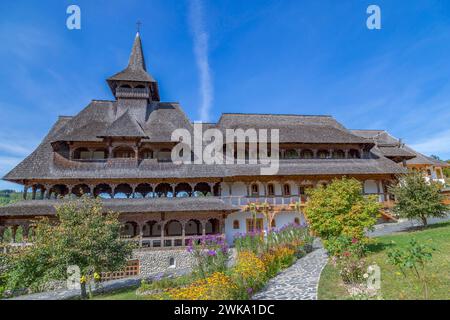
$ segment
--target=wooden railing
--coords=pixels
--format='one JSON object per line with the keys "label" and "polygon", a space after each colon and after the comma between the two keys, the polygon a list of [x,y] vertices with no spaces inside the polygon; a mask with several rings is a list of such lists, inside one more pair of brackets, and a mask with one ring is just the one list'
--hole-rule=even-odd
{"label": "wooden railing", "polygon": [[[154,249],[163,248],[180,248],[188,246],[192,242],[199,241],[205,235],[187,235],[183,236],[169,236],[147,237],[141,237],[139,236],[131,238],[122,238],[126,241],[129,241],[135,243],[136,247],[143,248],[156,248]],[[215,234],[219,238],[225,239],[225,234]]]}

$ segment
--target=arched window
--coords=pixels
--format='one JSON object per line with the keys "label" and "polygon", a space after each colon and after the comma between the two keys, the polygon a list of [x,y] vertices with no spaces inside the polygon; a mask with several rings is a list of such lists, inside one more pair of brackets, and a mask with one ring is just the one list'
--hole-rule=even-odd
{"label": "arched window", "polygon": [[340,150],[334,150],[333,153],[333,158],[336,159],[343,159],[345,158],[345,154],[344,151]]}
{"label": "arched window", "polygon": [[94,189],[94,197],[99,197],[105,199],[113,198],[112,197],[112,189],[109,185],[105,184],[98,184]]}
{"label": "arched window", "polygon": [[135,153],[133,149],[130,147],[124,146],[120,146],[122,147],[116,147],[118,148],[114,149],[113,156],[115,158],[133,158],[135,157]]}
{"label": "arched window", "polygon": [[132,187],[128,184],[121,184],[117,186],[114,191],[114,198],[124,199],[126,198],[130,198],[133,192],[133,191]]}
{"label": "arched window", "polygon": [[234,220],[233,223],[233,229],[240,229],[240,225],[239,220]]}
{"label": "arched window", "polygon": [[205,230],[206,234],[217,234],[221,231],[219,231],[220,227],[220,224],[218,219],[212,218],[207,221],[205,225]]}
{"label": "arched window", "polygon": [[254,183],[256,184],[252,184],[251,187],[251,195],[254,196],[258,196],[259,194],[259,188],[258,184]]}
{"label": "arched window", "polygon": [[326,150],[319,150],[317,154],[317,157],[320,159],[324,159],[328,158],[329,154],[330,153]]}
{"label": "arched window", "polygon": [[360,158],[360,153],[359,151],[355,149],[351,149],[348,154],[349,156],[349,158],[353,159]]}
{"label": "arched window", "polygon": [[303,150],[302,149],[300,156],[303,159],[312,159],[313,157],[313,152],[311,150],[307,149]]}
{"label": "arched window", "polygon": [[297,150],[293,149],[288,149],[290,150],[286,150],[285,154],[285,158],[288,159],[297,159],[299,157],[298,154]]}
{"label": "arched window", "polygon": [[108,153],[106,149],[99,148],[99,149],[94,150],[92,154],[92,159],[95,160],[103,160],[107,158]]}
{"label": "arched window", "polygon": [[191,236],[194,235],[202,235],[202,227],[201,222],[195,219],[191,219],[193,220],[189,220],[185,225],[185,235]]}
{"label": "arched window", "polygon": [[284,184],[283,187],[283,194],[286,196],[290,196],[291,194],[291,188],[289,184]]}
{"label": "arched window", "polygon": [[73,153],[73,159],[78,160],[90,160],[91,158],[91,152],[86,148],[77,148],[79,149],[75,149]]}
{"label": "arched window", "polygon": [[273,184],[268,184],[267,189],[268,196],[273,196],[275,195],[275,191],[274,186]]}
{"label": "arched window", "polygon": [[181,236],[182,234],[182,226],[180,222],[176,220],[172,220],[168,222],[165,227],[165,235],[170,236]]}

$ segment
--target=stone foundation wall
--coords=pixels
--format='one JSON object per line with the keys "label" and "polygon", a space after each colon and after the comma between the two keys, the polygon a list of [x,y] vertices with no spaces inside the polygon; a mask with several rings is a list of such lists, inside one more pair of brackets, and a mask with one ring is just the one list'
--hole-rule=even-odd
{"label": "stone foundation wall", "polygon": [[185,248],[181,249],[151,250],[135,250],[133,253],[133,259],[139,259],[140,263],[140,276],[143,277],[153,275],[156,273],[171,273],[174,271],[191,269],[193,265],[194,260],[191,254],[187,252]]}

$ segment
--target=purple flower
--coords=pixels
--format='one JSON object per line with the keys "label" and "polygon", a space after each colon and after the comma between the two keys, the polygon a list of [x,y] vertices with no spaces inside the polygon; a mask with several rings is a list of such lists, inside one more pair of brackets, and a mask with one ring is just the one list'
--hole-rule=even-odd
{"label": "purple flower", "polygon": [[247,292],[250,296],[253,292],[253,288],[249,287],[251,288],[247,288]]}
{"label": "purple flower", "polygon": [[210,256],[216,256],[217,254],[218,253],[214,250],[208,250],[207,254]]}

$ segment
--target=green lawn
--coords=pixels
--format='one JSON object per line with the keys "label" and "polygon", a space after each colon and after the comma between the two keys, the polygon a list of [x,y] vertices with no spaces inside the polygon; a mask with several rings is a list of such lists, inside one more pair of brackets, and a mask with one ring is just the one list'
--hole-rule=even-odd
{"label": "green lawn", "polygon": [[115,292],[103,295],[94,296],[92,300],[145,300],[145,297],[137,295],[136,294],[136,288],[132,289],[129,289]]}
{"label": "green lawn", "polygon": [[[430,288],[429,299],[450,299],[450,222],[430,226],[424,230],[399,233],[393,235],[376,238],[377,243],[370,247],[371,252],[366,259],[369,264],[376,263],[381,269],[381,291],[383,299],[393,300],[402,299],[424,299],[422,288],[416,281],[410,281],[411,277],[406,278],[401,274],[398,273],[398,269],[387,262],[387,257],[386,252],[390,248],[407,246],[411,238],[415,238],[421,243],[426,243],[438,250],[433,253],[433,259],[427,266]],[[318,298],[326,300],[333,299],[350,299],[337,270],[329,263],[323,270],[320,280]]]}

